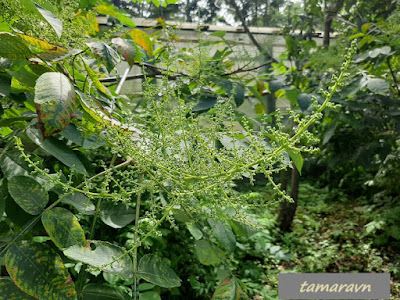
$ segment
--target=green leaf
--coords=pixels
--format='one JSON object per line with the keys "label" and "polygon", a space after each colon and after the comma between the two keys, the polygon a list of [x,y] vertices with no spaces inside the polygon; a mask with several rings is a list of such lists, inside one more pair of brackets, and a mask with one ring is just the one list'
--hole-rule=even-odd
{"label": "green leaf", "polygon": [[302,154],[296,151],[290,150],[292,149],[288,149],[286,150],[299,172],[301,175],[301,172],[303,164],[303,159]]}
{"label": "green leaf", "polygon": [[126,254],[124,249],[110,243],[102,241],[88,241],[88,243],[84,246],[75,245],[63,251],[66,256],[70,258],[100,269],[103,271],[124,277],[129,278],[133,276],[133,264],[131,258]]}
{"label": "green leaf", "polygon": [[[92,70],[88,64],[84,61],[83,62],[84,66],[89,76],[89,77],[93,83],[93,84],[97,89],[99,91],[104,94],[111,99],[112,97],[110,92],[100,81],[95,71]],[[81,98],[83,99],[82,96]]]}
{"label": "green leaf", "polygon": [[297,89],[293,89],[289,90],[285,90],[285,94],[287,99],[289,100],[292,105],[296,105],[297,103],[297,99],[300,94],[300,91]]}
{"label": "green leaf", "polygon": [[88,215],[93,215],[95,210],[95,206],[94,205],[88,197],[81,193],[80,193],[75,192],[63,198],[62,203],[68,204],[72,206],[76,209],[77,209],[79,213],[82,213]]}
{"label": "green leaf", "polygon": [[275,80],[273,80],[268,82],[269,88],[270,93],[273,94],[280,89],[285,86],[286,83],[285,80],[279,79]]}
{"label": "green leaf", "polygon": [[230,221],[229,223],[231,226],[236,235],[242,236],[248,238],[256,233],[257,231],[256,229],[246,224],[243,224],[236,221]]}
{"label": "green leaf", "polygon": [[11,77],[7,77],[3,76],[0,74],[0,97],[5,97],[10,95],[11,87]]}
{"label": "green leaf", "polygon": [[220,256],[218,254],[214,248],[205,240],[199,240],[195,242],[195,246],[196,252],[200,262],[205,265],[211,265],[219,263],[221,260]]}
{"label": "green leaf", "polygon": [[203,234],[202,232],[196,224],[192,223],[188,224],[187,223],[187,227],[192,236],[197,240],[199,240],[203,238]]}
{"label": "green leaf", "polygon": [[143,293],[140,293],[139,296],[139,300],[162,300],[160,296],[157,292],[153,291],[147,291]]}
{"label": "green leaf", "polygon": [[371,91],[375,93],[383,93],[387,91],[388,91],[390,86],[388,82],[382,79],[378,78],[369,78],[367,82],[366,87]]}
{"label": "green leaf", "polygon": [[61,259],[51,248],[44,244],[35,243],[31,242],[29,243],[22,241],[11,245],[6,254],[5,258],[6,268],[8,273],[21,290],[34,297],[40,299],[77,299],[77,295],[74,288],[74,284],[70,276]]}
{"label": "green leaf", "polygon": [[120,60],[120,59],[116,51],[109,46],[103,42],[92,42],[86,44],[91,50],[94,55],[105,65],[109,73],[110,72],[111,72],[115,66]]}
{"label": "green leaf", "polygon": [[235,278],[231,279],[230,278],[226,278],[219,284],[216,290],[213,295],[212,299],[231,300],[249,299],[248,297],[243,291],[239,283]]}
{"label": "green leaf", "polygon": [[70,122],[76,109],[75,102],[75,92],[73,86],[65,75],[55,72],[48,72],[41,75],[37,81],[35,87],[35,96],[34,101],[36,105],[36,109],[39,119],[39,123],[44,139],[50,136],[54,133],[63,130]]}
{"label": "green leaf", "polygon": [[48,194],[37,181],[29,177],[23,176],[16,176],[11,178],[8,182],[8,189],[10,194],[14,200],[23,210],[32,215],[37,215],[41,213],[47,204],[49,200]]}
{"label": "green leaf", "polygon": [[117,50],[124,58],[131,68],[134,65],[136,56],[137,54],[137,50],[135,46],[133,45],[127,40],[120,38],[116,38],[112,39],[113,46],[115,46]]}
{"label": "green leaf", "polygon": [[1,277],[0,280],[0,300],[33,300],[36,299],[23,292],[19,289],[9,277]]}
{"label": "green leaf", "polygon": [[119,203],[115,204],[108,202],[103,202],[101,208],[100,213],[100,217],[103,222],[109,226],[115,228],[120,228],[124,227],[129,224],[132,223],[135,218],[135,210],[127,205]]}
{"label": "green leaf", "polygon": [[298,95],[297,100],[299,106],[302,111],[304,111],[308,109],[308,108],[311,104],[311,100],[312,96],[308,94],[304,93],[302,93]]}
{"label": "green leaf", "polygon": [[52,155],[66,165],[71,168],[75,168],[76,171],[80,173],[86,173],[86,170],[84,166],[73,151],[67,147],[64,143],[55,138],[51,137],[45,140],[44,141],[39,131],[31,128],[26,131],[28,136],[35,144],[36,144],[40,147],[47,152]]}
{"label": "green leaf", "polygon": [[[61,21],[51,12],[47,10],[36,4],[35,5],[38,11],[43,18],[43,19],[47,21],[48,23],[53,29],[56,33],[59,38],[61,38],[63,27],[63,25]],[[29,0],[25,0],[27,1]]]}
{"label": "green leaf", "polygon": [[155,285],[167,288],[179,287],[181,284],[181,280],[171,268],[167,264],[162,261],[160,257],[151,254],[147,254],[142,257],[139,263],[138,270],[138,274],[145,280]]}
{"label": "green leaf", "polygon": [[192,110],[193,112],[200,111],[204,111],[209,109],[213,107],[217,104],[217,98],[215,97],[202,97],[195,107],[194,106]]}
{"label": "green leaf", "polygon": [[86,242],[85,236],[84,232],[79,223],[77,218],[71,212],[66,209],[58,207],[48,210],[42,215],[41,219],[44,227],[51,239],[57,247],[61,250],[68,248],[75,245],[84,246]]}
{"label": "green leaf", "polygon": [[236,240],[231,227],[221,221],[216,221],[212,219],[208,219],[208,223],[209,223],[215,235],[218,240],[227,251],[232,252],[235,250],[236,246]]}
{"label": "green leaf", "polygon": [[391,52],[391,47],[389,46],[385,46],[380,48],[376,48],[373,50],[369,51],[369,53],[368,53],[371,58],[375,58],[380,55],[386,55],[386,56],[390,54]]}
{"label": "green leaf", "polygon": [[90,284],[86,286],[85,286],[82,293],[83,295],[83,299],[86,300],[128,300],[132,299],[130,296],[119,289],[103,285],[95,284]]}
{"label": "green leaf", "polygon": [[13,59],[22,59],[29,58],[33,56],[33,54],[29,49],[27,45],[17,36],[11,33],[5,32],[0,32],[0,57],[8,58]]}
{"label": "green leaf", "polygon": [[215,36],[220,38],[224,38],[225,34],[226,36],[226,31],[216,31],[212,33],[211,36]]}

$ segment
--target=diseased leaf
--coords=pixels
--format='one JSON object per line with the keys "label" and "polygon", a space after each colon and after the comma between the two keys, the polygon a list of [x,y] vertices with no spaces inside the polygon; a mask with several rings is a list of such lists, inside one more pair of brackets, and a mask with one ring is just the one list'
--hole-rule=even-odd
{"label": "diseased leaf", "polygon": [[68,257],[75,260],[80,261],[94,267],[101,269],[102,271],[128,278],[133,277],[133,264],[131,258],[125,254],[125,250],[117,246],[107,242],[99,241],[90,241],[84,246],[80,246],[76,245],[64,250],[64,254]]}
{"label": "diseased leaf", "polygon": [[120,60],[120,59],[116,51],[109,46],[103,42],[90,42],[92,43],[87,43],[87,45],[91,50],[94,55],[100,60],[101,60],[106,67],[109,73],[110,72],[111,72],[115,66]]}
{"label": "diseased leaf", "polygon": [[219,284],[216,290],[213,295],[212,299],[229,300],[234,300],[249,299],[249,298],[243,291],[239,283],[235,278],[231,279],[230,278],[226,278]]}
{"label": "diseased leaf", "polygon": [[46,139],[54,133],[58,132],[65,128],[70,122],[76,109],[75,102],[75,92],[73,86],[65,75],[55,72],[47,72],[40,76],[35,85],[35,96],[34,101],[36,105],[36,109],[39,119],[39,123],[44,139]]}
{"label": "diseased leaf", "polygon": [[168,288],[179,287],[181,284],[181,280],[171,268],[167,264],[162,261],[160,257],[151,254],[147,254],[141,258],[138,268],[138,274],[145,280],[158,286]]}
{"label": "diseased leaf", "polygon": [[119,289],[110,287],[108,286],[96,284],[88,284],[83,290],[83,299],[86,300],[129,300],[133,299],[130,296]]}
{"label": "diseased leaf", "polygon": [[195,246],[196,252],[200,262],[205,265],[211,265],[219,263],[221,259],[218,254],[212,246],[205,240],[198,240],[195,242]]}
{"label": "diseased leaf", "polygon": [[29,58],[33,56],[33,54],[29,49],[27,45],[17,36],[11,33],[5,32],[0,32],[0,57],[8,58],[13,59],[22,59]]}
{"label": "diseased leaf", "polygon": [[108,202],[103,202],[100,212],[100,217],[103,222],[109,226],[115,228],[120,228],[124,227],[132,222],[135,218],[135,210],[127,205],[119,203],[115,205],[115,204]]}
{"label": "diseased leaf", "polygon": [[41,213],[47,204],[49,199],[48,193],[44,190],[40,184],[32,178],[24,176],[16,176],[11,178],[8,182],[8,190],[10,194],[14,200],[23,210],[32,215],[37,215]]}
{"label": "diseased leaf", "polygon": [[9,277],[1,277],[0,280],[0,300],[33,300],[36,299],[23,292],[19,289]]}
{"label": "diseased leaf", "polygon": [[149,57],[153,56],[153,43],[151,40],[149,35],[143,31],[139,29],[133,29],[129,31],[130,38],[131,37],[135,42],[135,43],[142,47],[146,52]]}
{"label": "diseased leaf", "polygon": [[22,242],[13,243],[6,253],[5,260],[7,272],[19,288],[24,292],[38,299],[71,299],[76,300],[77,296],[73,282],[60,257],[47,245],[38,243],[21,241]]}
{"label": "diseased leaf", "polygon": [[84,232],[79,223],[77,218],[71,212],[66,209],[58,207],[48,210],[42,215],[41,219],[44,227],[51,239],[57,247],[61,250],[76,245],[84,246],[86,242],[85,236]]}
{"label": "diseased leaf", "polygon": [[108,96],[109,98],[112,97],[110,92],[109,91],[100,81],[97,75],[90,67],[85,61],[83,61],[84,65],[85,68],[91,80],[96,88],[102,93]]}
{"label": "diseased leaf", "polygon": [[68,148],[66,144],[59,140],[52,137],[49,138],[44,141],[39,131],[31,128],[26,131],[28,136],[35,144],[36,144],[40,147],[47,152],[52,155],[67,166],[71,168],[74,168],[77,172],[82,173],[86,173],[86,170],[84,166],[77,156],[72,150]]}
{"label": "diseased leaf", "polygon": [[116,38],[112,39],[112,42],[115,46],[117,50],[124,58],[131,68],[133,66],[135,62],[135,58],[137,54],[137,50],[135,46],[133,45],[127,40],[120,38]]}

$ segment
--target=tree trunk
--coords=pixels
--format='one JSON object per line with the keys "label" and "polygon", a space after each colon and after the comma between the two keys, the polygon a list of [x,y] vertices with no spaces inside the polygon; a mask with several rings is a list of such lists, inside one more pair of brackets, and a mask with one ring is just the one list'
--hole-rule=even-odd
{"label": "tree trunk", "polygon": [[324,28],[323,45],[324,47],[328,47],[330,43],[330,35],[332,24],[333,19],[333,15],[329,12],[327,12],[325,16]]}
{"label": "tree trunk", "polygon": [[[284,200],[281,202],[279,214],[277,219],[278,225],[281,231],[286,232],[290,232],[295,213],[297,208],[299,191],[300,175],[295,165],[293,163],[293,167],[291,177],[291,191],[290,195],[294,202],[291,202]],[[286,179],[284,175],[282,178],[282,171],[281,174],[281,184],[282,188],[284,184],[287,185],[288,177],[286,171]],[[286,184],[285,181],[286,180]]]}

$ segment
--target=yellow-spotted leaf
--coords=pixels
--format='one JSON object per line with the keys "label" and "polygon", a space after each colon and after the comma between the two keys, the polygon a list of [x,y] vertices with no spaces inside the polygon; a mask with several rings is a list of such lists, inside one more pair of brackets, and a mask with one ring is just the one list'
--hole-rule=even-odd
{"label": "yellow-spotted leaf", "polygon": [[36,299],[32,297],[25,293],[21,291],[9,277],[3,277],[1,278],[0,279],[0,300],[33,300]]}
{"label": "yellow-spotted leaf", "polygon": [[155,285],[167,288],[179,287],[181,284],[181,280],[171,268],[167,264],[162,261],[160,257],[151,254],[147,254],[142,257],[139,263],[138,270],[139,275],[145,280]]}
{"label": "yellow-spotted leaf", "polygon": [[101,241],[89,241],[83,246],[75,245],[64,250],[64,253],[68,258],[76,260],[97,268],[101,269],[102,271],[128,278],[133,277],[133,263],[129,255],[127,255],[124,249],[110,243]]}
{"label": "yellow-spotted leaf", "polygon": [[93,54],[94,54],[96,58],[103,62],[109,72],[111,72],[115,66],[120,60],[120,59],[116,51],[105,43],[103,42],[93,42],[85,44],[90,48],[90,49]]}
{"label": "yellow-spotted leaf", "polygon": [[51,248],[44,244],[31,242],[21,241],[13,244],[8,250],[5,257],[5,261],[7,272],[18,287],[27,294],[39,299],[69,299],[76,300],[77,296],[73,282],[59,255],[54,252]]}
{"label": "yellow-spotted leaf", "polygon": [[12,59],[22,59],[29,58],[33,56],[33,54],[23,40],[19,37],[11,33],[5,32],[0,32],[0,57]]}
{"label": "yellow-spotted leaf", "polygon": [[83,62],[84,66],[89,77],[93,83],[94,86],[102,93],[108,96],[108,97],[112,97],[111,94],[107,88],[101,83],[96,74],[84,60]]}
{"label": "yellow-spotted leaf", "polygon": [[73,86],[65,75],[57,72],[49,72],[42,74],[36,82],[35,89],[35,96],[34,100],[38,116],[40,128],[45,139],[52,135],[54,133],[59,132],[65,128],[70,122],[76,110],[75,101],[75,92]]}
{"label": "yellow-spotted leaf", "polygon": [[54,60],[65,56],[69,53],[68,49],[60,45],[48,42],[48,41],[27,35],[23,34],[18,34],[19,37],[24,40],[34,53],[37,53],[40,58],[47,60]]}
{"label": "yellow-spotted leaf", "polygon": [[218,300],[216,299],[223,300],[236,300],[249,299],[249,297],[244,293],[239,281],[235,278],[231,279],[229,278],[225,278],[218,286],[212,298],[213,299]]}
{"label": "yellow-spotted leaf", "polygon": [[149,35],[143,31],[139,29],[133,29],[129,31],[130,38],[131,37],[135,42],[135,43],[142,47],[145,50],[149,57],[151,57],[153,54],[153,43],[151,40]]}
{"label": "yellow-spotted leaf", "polygon": [[8,190],[10,194],[14,200],[23,210],[32,215],[37,215],[41,213],[47,204],[49,199],[48,193],[44,189],[38,182],[33,179],[29,177],[23,176],[13,176],[8,182]]}
{"label": "yellow-spotted leaf", "polygon": [[75,245],[84,246],[86,242],[84,232],[79,223],[77,218],[71,212],[63,208],[57,207],[50,210],[48,210],[43,214],[41,219],[44,227],[51,239],[58,248],[62,250],[70,247]]}

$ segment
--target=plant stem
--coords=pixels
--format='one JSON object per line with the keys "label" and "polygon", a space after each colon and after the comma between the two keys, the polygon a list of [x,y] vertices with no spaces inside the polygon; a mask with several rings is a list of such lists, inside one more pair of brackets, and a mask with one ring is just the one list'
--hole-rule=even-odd
{"label": "plant stem", "polygon": [[[138,235],[139,227],[140,211],[141,197],[141,193],[140,190],[137,194],[136,205],[135,227],[135,234],[134,236],[135,244],[139,242],[138,240],[139,234]],[[137,298],[137,264],[138,258],[137,260],[138,249],[138,245],[135,245],[133,265],[134,269],[134,299],[136,300]],[[140,175],[138,180],[140,185],[142,179],[142,175]]]}
{"label": "plant stem", "polygon": [[393,79],[395,88],[397,91],[399,98],[400,96],[400,88],[399,90],[397,79],[395,75],[390,62],[390,58],[388,56],[387,59],[387,63],[391,74]]}

